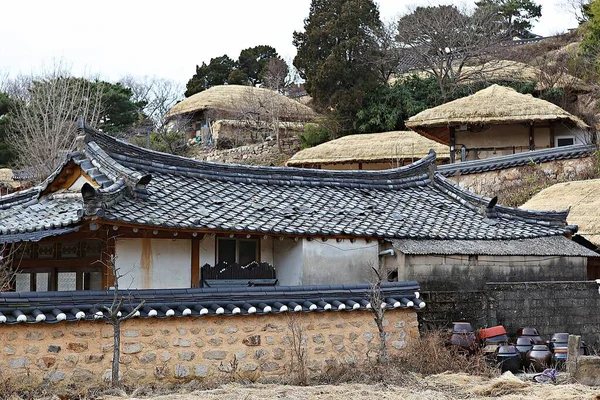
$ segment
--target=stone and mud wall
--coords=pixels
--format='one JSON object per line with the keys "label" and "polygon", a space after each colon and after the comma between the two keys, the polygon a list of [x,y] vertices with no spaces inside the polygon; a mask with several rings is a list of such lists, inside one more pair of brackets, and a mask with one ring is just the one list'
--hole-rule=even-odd
{"label": "stone and mud wall", "polygon": [[[503,191],[511,190],[528,185],[537,184],[544,187],[557,183],[575,180],[589,179],[596,176],[598,167],[598,159],[596,155],[574,159],[558,160],[532,165],[521,166],[471,174],[452,176],[448,177],[462,188],[484,196],[493,197],[497,195],[502,204]],[[543,183],[531,182],[535,179],[543,180]]]}
{"label": "stone and mud wall", "polygon": [[[223,317],[223,316],[135,319],[125,321],[122,325],[120,367],[123,381],[131,383],[200,379],[220,379],[233,376],[253,380],[290,377],[296,367],[293,342],[295,337],[305,353],[307,370],[310,375],[323,374],[331,365],[340,364],[358,365],[377,357],[378,337],[372,313],[364,311],[345,312],[303,313]],[[44,382],[55,384],[81,383],[92,384],[110,380],[110,369],[113,352],[113,327],[98,321],[71,322],[4,325],[0,326],[1,351],[0,372],[3,379],[13,378],[23,385],[35,385]],[[418,337],[417,315],[413,310],[391,310],[386,313],[384,325],[388,336],[388,348],[391,355],[401,352],[409,340]]]}
{"label": "stone and mud wall", "polygon": [[257,144],[252,144],[225,150],[196,150],[193,156],[197,160],[248,165],[263,165],[267,166],[271,165],[280,166],[295,153],[300,150],[300,142],[297,136],[292,135],[281,139],[281,152],[276,140],[272,140]]}

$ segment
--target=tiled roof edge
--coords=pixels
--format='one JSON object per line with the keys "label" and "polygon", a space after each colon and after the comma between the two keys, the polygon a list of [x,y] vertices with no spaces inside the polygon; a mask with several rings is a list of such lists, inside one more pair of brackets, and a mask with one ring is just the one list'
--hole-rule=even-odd
{"label": "tiled roof edge", "polygon": [[[122,294],[127,300],[123,308],[122,313],[129,313],[144,299],[146,302],[137,316],[142,318],[161,317],[202,316],[207,315],[224,316],[258,314],[258,315],[275,314],[288,311],[293,312],[310,312],[368,310],[370,305],[368,296],[371,290],[371,284],[352,284],[347,285],[251,287],[231,288],[175,289],[141,290],[121,290]],[[102,306],[110,306],[113,300],[113,291],[78,291],[74,292],[46,292],[0,293],[0,323],[43,322],[51,323],[63,321],[100,320],[105,319],[109,316]],[[381,292],[388,309],[421,309],[426,305],[419,297],[419,286],[417,282],[387,282],[381,284]]]}
{"label": "tiled roof edge", "polygon": [[[566,221],[568,214],[568,210],[562,211],[542,211],[526,210],[500,205],[495,205],[494,209],[498,214],[498,216],[509,218],[518,219],[530,223],[540,225],[565,226],[565,234],[570,232],[566,225]],[[483,210],[487,207],[491,200],[490,198],[473,193],[460,188],[457,184],[437,172],[434,178],[434,185],[447,194],[464,204],[471,207],[472,209]]]}
{"label": "tiled roof edge", "polygon": [[443,165],[438,167],[438,173],[447,176],[462,175],[478,173],[515,167],[534,163],[537,164],[556,160],[571,159],[584,157],[594,153],[597,149],[595,145],[578,144],[580,145],[557,147],[513,154],[479,160],[475,160]]}
{"label": "tiled roof edge", "polygon": [[136,146],[111,137],[87,127],[85,129],[88,141],[93,141],[121,165],[133,169],[139,168],[153,172],[179,174],[209,179],[230,181],[244,183],[258,183],[280,185],[330,186],[343,186],[391,189],[426,181],[436,158],[435,152],[431,151],[426,157],[410,165],[388,170],[374,171],[342,171],[318,170],[284,167],[269,167],[226,164],[195,160],[183,157],[158,152]]}

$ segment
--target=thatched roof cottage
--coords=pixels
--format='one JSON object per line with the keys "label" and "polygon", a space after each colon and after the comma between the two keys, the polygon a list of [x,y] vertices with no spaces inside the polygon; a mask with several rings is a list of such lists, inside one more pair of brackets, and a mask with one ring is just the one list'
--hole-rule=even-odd
{"label": "thatched roof cottage", "polygon": [[[215,146],[221,139],[241,145],[263,141],[271,126],[279,128],[282,123],[304,123],[313,119],[317,115],[311,108],[297,101],[272,90],[250,86],[234,85],[219,85],[195,94],[178,103],[167,112],[166,118],[183,124],[189,132],[190,138],[198,137],[203,144],[211,140]],[[243,124],[247,129],[238,128],[232,131],[213,132],[212,125],[218,120],[226,120],[229,126],[234,126],[230,121],[236,121]]]}
{"label": "thatched roof cottage", "polygon": [[392,168],[409,164],[427,156],[430,150],[435,150],[437,157],[436,162],[441,163],[449,162],[449,147],[426,138],[412,131],[395,131],[381,133],[349,135],[297,152],[285,165],[296,167],[336,170],[378,170]]}
{"label": "thatched roof cottage", "polygon": [[546,148],[589,143],[592,139],[587,125],[580,119],[550,102],[519,93],[513,89],[497,85],[493,85],[470,96],[464,97],[424,111],[410,118],[405,125],[430,139],[450,146],[450,155],[452,162],[456,158],[463,161],[481,159],[490,157]]}

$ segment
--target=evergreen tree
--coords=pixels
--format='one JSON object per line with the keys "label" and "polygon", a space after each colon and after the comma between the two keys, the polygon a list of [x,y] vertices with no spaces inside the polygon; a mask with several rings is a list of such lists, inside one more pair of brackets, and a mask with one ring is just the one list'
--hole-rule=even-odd
{"label": "evergreen tree", "polygon": [[378,83],[377,72],[370,62],[378,51],[376,33],[381,27],[378,8],[372,0],[312,0],[309,15],[305,20],[303,32],[294,32],[293,42],[298,51],[294,63],[305,83],[306,90],[312,97],[315,104],[320,111],[335,118],[340,130],[336,135],[352,133],[354,117],[361,106],[365,93],[374,89]]}
{"label": "evergreen tree", "polygon": [[500,27],[509,38],[517,35],[524,38],[531,37],[530,31],[532,27],[532,22],[541,17],[542,6],[538,4],[533,0],[481,0],[475,3],[479,9],[491,8],[496,10],[500,19]]}
{"label": "evergreen tree", "polygon": [[6,93],[0,92],[0,167],[5,167],[9,165],[14,158],[14,155],[9,146],[7,139],[8,131],[10,123],[11,113],[10,114],[11,109],[14,105],[14,103]]}

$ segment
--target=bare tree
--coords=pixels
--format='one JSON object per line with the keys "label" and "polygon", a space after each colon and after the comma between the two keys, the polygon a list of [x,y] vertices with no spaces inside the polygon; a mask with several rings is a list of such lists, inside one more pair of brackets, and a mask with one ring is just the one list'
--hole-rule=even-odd
{"label": "bare tree", "polygon": [[[113,356],[111,372],[111,387],[119,387],[119,365],[120,355],[121,323],[139,314],[139,310],[144,306],[146,300],[143,300],[136,306],[131,309],[123,316],[124,306],[128,298],[119,293],[119,281],[124,275],[120,273],[120,269],[116,265],[116,255],[110,254],[106,257],[106,261],[98,261],[114,276],[113,299],[111,306],[104,306],[104,310],[109,314],[105,318],[107,324],[113,325]],[[109,241],[115,239],[111,238]]]}
{"label": "bare tree", "polygon": [[296,381],[294,384],[303,386],[308,384],[307,359],[307,349],[306,343],[307,339],[306,334],[306,330],[299,317],[300,314],[290,313],[288,325],[291,335],[290,339],[292,348],[290,364],[291,368],[291,372],[295,374]]}
{"label": "bare tree", "polygon": [[94,85],[91,80],[84,78],[76,78],[60,64],[55,64],[52,68],[36,76],[19,76],[9,84],[9,93],[17,103],[11,123],[8,138],[17,158],[17,166],[21,168],[31,168],[34,182],[44,178],[52,172],[64,158],[67,152],[73,148],[76,136],[76,121],[79,116],[92,125],[96,125],[99,121],[102,109],[102,90],[100,85]]}
{"label": "bare tree", "polygon": [[590,4],[591,0],[562,0],[557,4],[559,8],[574,16],[578,23],[582,24],[588,21],[588,17],[585,12],[585,8]]}
{"label": "bare tree", "polygon": [[479,65],[489,65],[486,61],[491,55],[492,48],[505,38],[498,28],[497,21],[498,16],[493,10],[487,9],[474,13],[464,9],[460,9],[452,5],[443,5],[432,7],[418,7],[399,19],[397,40],[404,59],[415,70],[422,70],[435,78],[444,99],[450,98],[452,93],[460,83],[469,80],[481,72],[474,68],[465,71],[464,67],[470,64]]}
{"label": "bare tree", "polygon": [[19,245],[3,243],[4,244],[0,244],[0,292],[9,290],[12,286],[16,277],[18,269],[15,265],[15,256],[19,248]]}
{"label": "bare tree", "polygon": [[270,89],[278,92],[289,85],[290,83],[288,79],[289,73],[289,69],[287,64],[284,60],[277,58],[271,58],[267,63],[265,67],[265,71],[263,79],[264,86]]}
{"label": "bare tree", "polygon": [[386,333],[384,327],[384,320],[386,308],[386,304],[385,299],[381,291],[381,285],[386,276],[383,264],[379,263],[378,267],[371,266],[373,273],[373,277],[371,281],[371,287],[367,295],[367,299],[370,305],[370,310],[373,314],[374,320],[378,330],[379,341],[378,362],[385,363],[389,361],[387,349]]}

